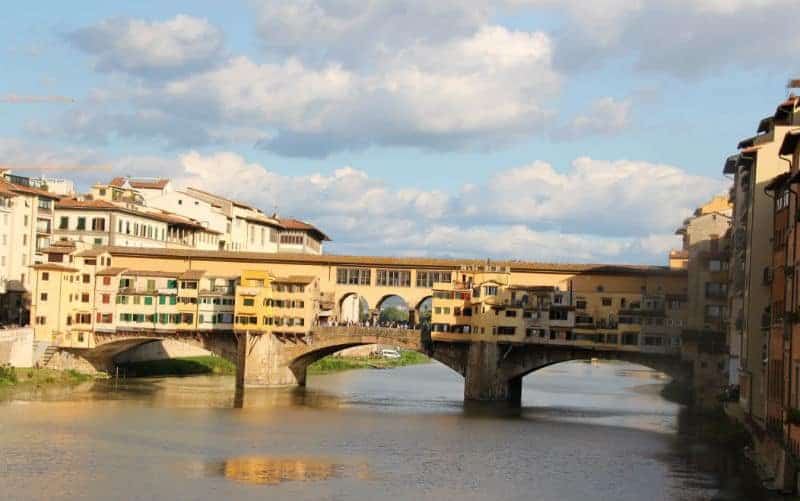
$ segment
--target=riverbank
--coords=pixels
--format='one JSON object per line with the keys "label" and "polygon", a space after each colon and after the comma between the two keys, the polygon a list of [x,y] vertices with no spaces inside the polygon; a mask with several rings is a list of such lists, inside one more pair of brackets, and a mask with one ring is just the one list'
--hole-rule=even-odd
{"label": "riverbank", "polygon": [[211,375],[235,375],[236,368],[233,363],[220,357],[212,356],[196,356],[147,361],[135,362],[119,365],[120,374],[126,377],[149,377],[172,376]]}
{"label": "riverbank", "polygon": [[85,374],[72,370],[63,371],[43,368],[24,368],[0,367],[0,387],[35,387],[57,385],[75,385],[93,379],[93,376]]}
{"label": "riverbank", "polygon": [[326,374],[350,370],[363,369],[384,369],[429,363],[430,359],[426,356],[420,353],[408,351],[402,351],[399,359],[369,358],[371,357],[346,357],[328,356],[316,362],[308,367],[308,374]]}

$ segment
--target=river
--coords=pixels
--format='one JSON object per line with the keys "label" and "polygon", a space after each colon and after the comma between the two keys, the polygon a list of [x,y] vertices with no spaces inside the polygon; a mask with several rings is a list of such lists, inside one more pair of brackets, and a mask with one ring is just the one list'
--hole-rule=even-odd
{"label": "river", "polygon": [[0,394],[0,499],[183,499],[359,499],[484,499],[656,501],[663,500],[760,500],[769,498],[750,484],[750,476],[737,470],[738,460],[730,453],[698,443],[686,432],[680,407],[661,398],[658,391],[664,380],[650,370],[626,364],[577,362],[554,365],[524,379],[522,409],[463,405],[461,377],[437,363],[386,370],[365,370],[310,377],[307,389],[248,389],[242,402],[234,394],[232,377],[172,378],[90,382],[70,390],[16,391]]}

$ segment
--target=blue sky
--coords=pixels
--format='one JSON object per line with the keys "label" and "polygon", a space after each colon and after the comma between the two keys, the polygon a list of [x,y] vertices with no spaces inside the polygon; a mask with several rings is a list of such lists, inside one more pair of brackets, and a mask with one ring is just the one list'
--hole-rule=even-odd
{"label": "blue sky", "polygon": [[[725,188],[721,162],[786,95],[785,81],[797,73],[800,38],[785,12],[794,2],[784,0],[558,1],[552,0],[462,1],[300,0],[292,2],[35,2],[11,5],[0,20],[0,61],[5,69],[0,84],[0,159],[20,171],[76,178],[82,187],[115,174],[171,176],[180,184],[198,185],[318,224],[334,236],[332,252],[464,256],[560,261],[664,262],[667,249],[678,244],[672,232],[694,206]],[[58,166],[87,167],[59,171]]]}

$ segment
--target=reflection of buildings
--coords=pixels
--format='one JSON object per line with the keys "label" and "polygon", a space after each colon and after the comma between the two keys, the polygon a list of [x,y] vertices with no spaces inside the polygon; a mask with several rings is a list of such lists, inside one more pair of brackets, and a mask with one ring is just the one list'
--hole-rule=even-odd
{"label": "reflection of buildings", "polygon": [[685,262],[678,264],[688,270],[688,312],[685,327],[682,331],[682,356],[693,363],[693,380],[696,398],[700,404],[708,406],[715,405],[721,387],[727,383],[727,371],[728,353],[726,340],[728,317],[728,253],[726,236],[730,227],[731,207],[727,197],[716,197],[697,209],[692,217],[686,219],[677,233],[683,237],[683,249],[670,255],[685,255]]}
{"label": "reflection of buildings", "polygon": [[220,467],[221,473],[225,478],[239,482],[262,485],[274,485],[288,481],[319,481],[333,477],[337,470],[337,465],[325,461],[310,459],[256,457],[229,458]]}

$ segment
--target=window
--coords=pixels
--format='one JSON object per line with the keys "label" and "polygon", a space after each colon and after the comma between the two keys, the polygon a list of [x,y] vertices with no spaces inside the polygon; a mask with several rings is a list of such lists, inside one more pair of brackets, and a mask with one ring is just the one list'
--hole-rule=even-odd
{"label": "window", "polygon": [[181,288],[183,289],[187,289],[196,290],[198,285],[196,281],[182,281],[181,284]]}
{"label": "window", "polygon": [[167,283],[167,288],[170,289],[177,289],[177,280],[168,280]]}
{"label": "window", "polygon": [[146,287],[148,291],[155,291],[156,287],[156,281],[153,279],[148,279],[146,282]]}
{"label": "window", "polygon": [[409,287],[411,286],[411,271],[400,270],[380,269],[377,272],[377,286],[386,286]]}
{"label": "window", "polygon": [[40,296],[40,300],[43,301],[43,302],[48,300],[48,294],[46,293],[41,293]]}
{"label": "window", "polygon": [[109,276],[104,276],[102,281],[103,285],[107,285],[106,286],[111,284],[111,277]]}
{"label": "window", "polygon": [[568,310],[559,308],[560,309],[551,309],[549,312],[549,320],[559,320],[563,321],[568,320]]}
{"label": "window", "polygon": [[337,268],[337,284],[348,285],[371,285],[371,270],[362,268]]}
{"label": "window", "polygon": [[452,280],[452,276],[451,272],[439,271],[435,271],[431,272],[427,271],[416,271],[416,287],[430,288],[434,286],[432,285],[437,282],[443,282],[450,283]]}
{"label": "window", "polygon": [[69,218],[65,216],[61,216],[59,222],[59,229],[64,230],[68,229],[69,225]]}
{"label": "window", "polygon": [[508,317],[517,317],[517,311],[515,310],[506,310],[505,312],[505,316]]}
{"label": "window", "polygon": [[85,230],[86,228],[86,218],[84,217],[78,217],[77,221],[77,225],[76,229],[79,230]]}
{"label": "window", "polygon": [[145,296],[144,299],[144,304],[147,305],[152,305],[153,303],[153,297],[151,296]]}
{"label": "window", "polygon": [[85,303],[89,303],[90,301],[90,295],[87,293],[83,293],[81,296],[81,302]]}
{"label": "window", "polygon": [[713,272],[717,272],[722,270],[722,264],[720,260],[709,260],[709,265],[708,263],[709,271]]}
{"label": "window", "polygon": [[90,283],[91,279],[90,275],[88,274],[83,274],[82,277],[82,282],[87,284]]}
{"label": "window", "polygon": [[243,298],[243,306],[250,306],[250,307],[254,306],[254,299],[252,298]]}
{"label": "window", "polygon": [[49,279],[49,272],[42,272],[41,276],[41,280],[44,281],[48,281]]}
{"label": "window", "polygon": [[613,302],[612,298],[608,297],[603,297],[602,300],[602,305],[605,306],[612,306]]}
{"label": "window", "polygon": [[516,327],[504,326],[501,326],[497,327],[497,334],[500,335],[514,335],[516,331]]}
{"label": "window", "polygon": [[586,309],[587,304],[586,300],[577,300],[576,303],[576,308],[581,310]]}
{"label": "window", "polygon": [[101,302],[104,304],[109,304],[110,302],[110,294],[102,294],[101,298]]}
{"label": "window", "polygon": [[92,221],[92,231],[105,231],[105,218],[93,218]]}
{"label": "window", "polygon": [[486,286],[484,287],[485,295],[488,296],[496,296],[498,292],[498,287],[496,286]]}

